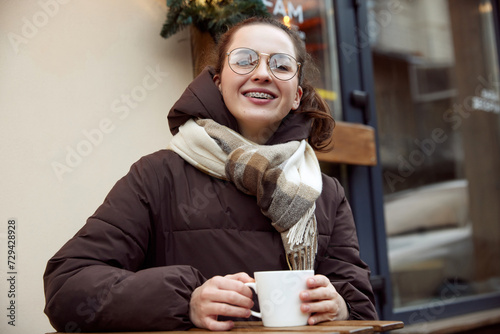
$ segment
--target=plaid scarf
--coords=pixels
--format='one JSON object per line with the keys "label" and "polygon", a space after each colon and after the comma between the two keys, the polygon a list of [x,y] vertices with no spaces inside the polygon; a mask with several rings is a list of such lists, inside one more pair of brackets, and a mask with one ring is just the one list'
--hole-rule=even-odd
{"label": "plaid scarf", "polygon": [[274,228],[280,232],[290,270],[313,269],[317,246],[317,226],[315,214],[315,202],[322,190],[322,181],[320,167],[314,151],[305,140],[273,145],[258,145],[246,139],[238,133],[209,119],[191,119],[179,128],[179,132],[171,140],[169,148],[178,154],[186,161],[200,170],[215,177],[233,182],[240,191],[255,196],[262,213],[270,219]]}

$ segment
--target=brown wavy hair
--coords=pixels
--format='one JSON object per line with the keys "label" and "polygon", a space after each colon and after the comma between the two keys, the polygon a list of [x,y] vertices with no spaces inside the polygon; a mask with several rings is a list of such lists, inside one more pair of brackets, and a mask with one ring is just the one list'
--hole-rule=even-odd
{"label": "brown wavy hair", "polygon": [[311,84],[312,78],[319,74],[317,67],[313,64],[312,58],[306,50],[305,45],[298,33],[294,30],[289,28],[277,20],[269,17],[252,17],[241,22],[233,26],[225,33],[218,38],[214,62],[215,73],[220,74],[222,71],[229,45],[231,44],[234,33],[242,27],[253,24],[267,24],[278,28],[286,32],[294,44],[297,61],[301,63],[298,75],[299,85],[304,89],[299,108],[293,112],[306,114],[312,120],[311,131],[308,140],[309,144],[316,150],[321,151],[326,151],[327,147],[330,143],[333,130],[335,126],[335,121],[331,115],[329,106],[322,97],[318,95],[315,89]]}

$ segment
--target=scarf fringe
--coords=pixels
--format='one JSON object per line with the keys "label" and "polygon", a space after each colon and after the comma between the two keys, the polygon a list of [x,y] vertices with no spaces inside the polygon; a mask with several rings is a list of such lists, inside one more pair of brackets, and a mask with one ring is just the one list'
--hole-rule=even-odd
{"label": "scarf fringe", "polygon": [[314,270],[314,264],[316,252],[312,247],[306,247],[299,251],[287,254],[287,262],[290,270]]}
{"label": "scarf fringe", "polygon": [[315,256],[317,251],[317,225],[316,218],[314,214],[315,208],[314,204],[303,217],[293,226],[286,233],[287,244],[289,248],[287,251],[287,261],[291,270],[300,270],[313,269]]}
{"label": "scarf fringe", "polygon": [[305,238],[307,238],[315,229],[315,220],[313,216],[316,207],[315,203],[300,219],[297,223],[288,230],[286,236],[290,245],[290,249],[293,250],[294,245],[299,245],[303,243]]}

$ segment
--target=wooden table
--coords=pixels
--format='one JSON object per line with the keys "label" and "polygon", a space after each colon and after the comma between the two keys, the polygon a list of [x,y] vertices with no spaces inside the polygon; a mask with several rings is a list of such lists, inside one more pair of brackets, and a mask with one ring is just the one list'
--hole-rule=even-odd
{"label": "wooden table", "polygon": [[[245,334],[256,333],[264,333],[268,334],[275,333],[283,334],[287,333],[291,333],[295,334],[300,333],[306,333],[310,334],[315,333],[356,334],[360,334],[382,332],[403,328],[404,326],[403,322],[397,321],[364,321],[352,320],[350,321],[336,321],[324,322],[314,326],[279,327],[263,327],[261,321],[253,322],[236,322],[234,327],[230,332],[245,332]],[[197,328],[189,330],[192,331],[206,331]]]}
{"label": "wooden table", "polygon": [[[384,332],[399,329],[405,327],[402,321],[374,321],[350,320],[348,321],[336,321],[324,322],[314,326],[279,327],[263,327],[261,321],[235,322],[234,328],[230,332],[244,332],[244,334],[264,333],[267,334],[293,334],[304,333],[311,334],[315,333],[322,334],[366,334]],[[194,328],[188,331],[171,331],[153,332],[157,334],[185,334],[188,332],[211,332],[204,329]],[[146,332],[136,332],[133,334],[146,334]],[[116,334],[126,334],[124,333],[113,333]],[[93,333],[96,334],[104,334],[102,333]]]}

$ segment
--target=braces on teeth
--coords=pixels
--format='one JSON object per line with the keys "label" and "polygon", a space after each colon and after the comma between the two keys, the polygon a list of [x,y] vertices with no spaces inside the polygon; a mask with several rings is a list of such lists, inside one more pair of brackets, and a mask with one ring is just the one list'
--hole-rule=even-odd
{"label": "braces on teeth", "polygon": [[270,94],[258,92],[253,92],[245,94],[248,97],[262,98],[271,99],[274,97],[270,95]]}

